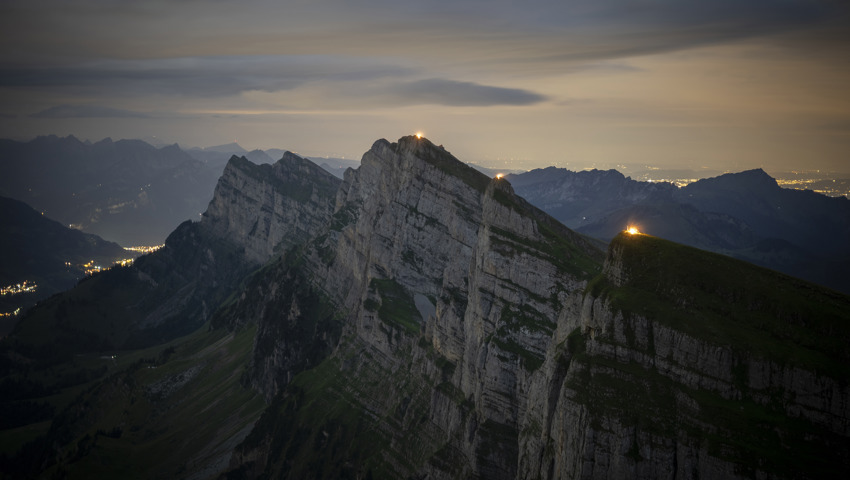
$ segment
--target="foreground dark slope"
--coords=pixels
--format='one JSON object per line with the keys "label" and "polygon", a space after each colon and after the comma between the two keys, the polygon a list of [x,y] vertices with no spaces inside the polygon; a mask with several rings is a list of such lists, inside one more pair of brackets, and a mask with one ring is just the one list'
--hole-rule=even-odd
{"label": "foreground dark slope", "polygon": [[[243,159],[232,157],[217,187],[214,198],[201,222],[181,224],[169,237],[163,249],[138,259],[133,266],[109,270],[80,282],[76,288],[46,300],[24,317],[11,337],[3,340],[0,385],[3,407],[0,453],[14,457],[3,464],[3,470],[31,476],[43,470],[50,472],[76,472],[74,465],[92,464],[79,471],[122,476],[132,470],[145,476],[175,476],[188,460],[185,455],[229,456],[229,450],[186,451],[245,436],[244,426],[252,424],[261,401],[244,412],[236,400],[248,402],[257,395],[240,388],[240,369],[250,357],[253,335],[245,332],[231,337],[221,330],[205,335],[197,331],[247,274],[272,257],[274,249],[302,237],[311,225],[327,223],[339,180],[307,161],[288,153],[277,164],[257,166]],[[178,441],[209,428],[207,441],[162,453],[162,442]],[[142,452],[111,465],[98,464],[97,455],[120,458],[125,447]],[[111,436],[103,433],[113,432],[129,442],[103,446],[107,451],[92,448]],[[192,379],[198,387],[175,397],[171,394]],[[19,451],[28,440],[41,435],[40,439]],[[174,340],[196,330],[194,337]],[[178,397],[182,407],[172,412]],[[224,405],[213,408],[212,398]],[[220,217],[239,212],[230,220]],[[300,177],[310,178],[307,187]],[[175,419],[186,421],[173,427]],[[52,425],[42,421],[53,417]]]}
{"label": "foreground dark slope", "polygon": [[[266,265],[243,280],[212,317],[211,330],[136,354],[158,368],[123,370],[93,385],[62,414],[26,453],[52,444],[50,459],[27,471],[110,476],[162,476],[253,478],[766,478],[835,477],[850,469],[850,378],[846,351],[850,305],[847,297],[752,265],[646,236],[616,236],[606,253],[514,194],[508,182],[484,177],[425,139],[406,137],[395,143],[378,140],[340,185],[292,157],[299,183],[277,182],[286,171],[235,161],[224,175],[202,225],[267,257]],[[268,232],[292,232],[272,239]]]}

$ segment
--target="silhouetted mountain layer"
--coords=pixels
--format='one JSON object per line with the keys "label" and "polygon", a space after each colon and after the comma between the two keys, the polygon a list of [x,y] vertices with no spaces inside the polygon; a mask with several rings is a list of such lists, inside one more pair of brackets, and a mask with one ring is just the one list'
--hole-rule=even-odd
{"label": "silhouetted mountain layer", "polygon": [[115,142],[108,139],[92,144],[85,144],[73,137],[58,138],[51,135],[23,143],[0,139],[0,193],[25,202],[52,218],[127,246],[145,244],[151,245],[160,244],[177,225],[188,219],[196,219],[205,209],[221,171],[192,158],[175,145],[157,149],[139,140],[122,140]]}
{"label": "silhouetted mountain layer", "polygon": [[577,231],[608,241],[629,225],[634,224],[644,231],[663,238],[742,259],[846,292],[850,292],[850,279],[845,273],[850,266],[850,201],[843,197],[832,198],[809,191],[783,189],[768,175],[760,169],[700,180],[681,188],[667,183],[637,182],[613,170],[576,172],[550,167],[509,177],[520,195]]}
{"label": "silhouetted mountain layer", "polygon": [[[258,164],[269,163],[274,163],[273,157],[263,150],[256,149],[249,152],[236,143],[230,143],[228,144],[204,148],[194,148],[186,149],[185,152],[191,157],[203,162],[215,170],[220,174],[226,164],[232,156],[244,157],[253,162]],[[276,155],[274,158],[280,158],[281,155]]]}
{"label": "silhouetted mountain layer", "polygon": [[[241,158],[231,158],[202,221],[180,225],[162,251],[142,258],[133,267],[97,276],[32,311],[2,347],[4,400],[2,470],[16,476],[79,475],[218,478],[825,478],[850,469],[850,297],[770,270],[647,235],[617,234],[605,251],[515,194],[510,182],[483,175],[424,138],[404,137],[397,142],[377,141],[342,181],[291,153],[273,165],[255,165]],[[114,357],[110,348],[133,348]],[[97,338],[82,347],[78,339]]]}

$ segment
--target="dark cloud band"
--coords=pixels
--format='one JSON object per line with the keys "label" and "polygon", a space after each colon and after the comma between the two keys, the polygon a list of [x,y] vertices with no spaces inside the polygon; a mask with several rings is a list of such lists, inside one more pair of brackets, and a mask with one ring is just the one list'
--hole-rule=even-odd
{"label": "dark cloud band", "polygon": [[545,96],[523,89],[506,88],[435,78],[404,83],[389,89],[400,103],[419,104],[429,104],[457,106],[529,105],[539,103],[545,100]]}
{"label": "dark cloud band", "polygon": [[32,115],[31,116],[35,118],[56,119],[79,118],[149,118],[149,115],[143,113],[109,107],[90,105],[61,105],[49,108]]}

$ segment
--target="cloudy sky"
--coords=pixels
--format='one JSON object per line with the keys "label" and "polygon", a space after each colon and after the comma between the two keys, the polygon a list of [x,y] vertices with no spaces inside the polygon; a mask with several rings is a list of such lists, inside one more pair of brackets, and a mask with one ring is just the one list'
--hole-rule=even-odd
{"label": "cloudy sky", "polygon": [[84,139],[153,137],[183,146],[208,146],[236,141],[246,148],[285,148],[307,155],[358,157],[378,138],[394,139],[420,131],[464,160],[498,167],[529,168],[558,165],[573,169],[635,165],[740,170],[761,167],[768,171],[808,168],[850,172],[850,17],[844,1],[818,0],[494,0],[236,1],[0,0],[0,138],[28,139],[43,134],[74,135]]}

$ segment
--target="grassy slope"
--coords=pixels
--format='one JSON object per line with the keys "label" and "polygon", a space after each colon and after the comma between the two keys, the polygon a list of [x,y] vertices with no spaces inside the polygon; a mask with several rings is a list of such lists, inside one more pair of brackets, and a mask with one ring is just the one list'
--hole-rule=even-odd
{"label": "grassy slope", "polygon": [[603,274],[596,278],[587,289],[592,295],[609,297],[616,308],[642,315],[665,324],[690,335],[774,360],[850,379],[846,365],[850,360],[850,352],[846,347],[850,341],[850,297],[807,282],[721,255],[703,251],[650,236],[621,234],[612,241],[611,249],[620,249],[627,281],[622,287],[613,287]]}
{"label": "grassy slope", "polygon": [[[67,474],[69,478],[144,478],[185,476],[214,465],[220,469],[226,466],[232,449],[248,431],[265,406],[260,395],[241,386],[240,380],[249,358],[256,328],[251,327],[230,335],[223,330],[199,331],[163,346],[119,354],[114,362],[93,356],[84,358],[88,362],[109,362],[111,375],[74,389],[78,396],[68,403],[57,400],[61,409],[46,433],[47,444],[61,444],[56,460],[42,475]],[[34,435],[32,431],[43,424],[0,432],[0,444],[6,446],[8,454]],[[25,453],[44,449],[44,442],[22,448]]]}
{"label": "grassy slope", "polygon": [[[739,398],[725,398],[716,392],[689,388],[649,366],[586,353],[586,342],[618,343],[609,335],[597,335],[593,341],[576,331],[567,342],[569,355],[561,357],[572,364],[574,374],[568,382],[574,399],[592,412],[592,428],[604,431],[608,422],[634,426],[642,432],[700,446],[713,455],[733,462],[740,474],[753,474],[756,469],[787,476],[826,477],[849,465],[846,456],[850,451],[847,439],[786,411],[791,398],[778,385],[769,391],[755,391],[747,385],[747,361],[756,356],[778,364],[808,369],[846,385],[850,380],[847,346],[850,335],[850,298],[824,288],[736,260],[645,235],[630,236],[622,234],[613,240],[610,251],[619,253],[628,280],[618,288],[601,275],[588,286],[589,294],[610,298],[615,309],[622,311],[625,331],[633,327],[634,314],[671,327],[693,337],[732,349],[735,359],[735,387],[741,392]],[[640,440],[636,436],[630,456],[639,463],[641,448],[649,447],[646,437]],[[651,343],[642,347],[628,341],[622,346],[654,356]]]}
{"label": "grassy slope", "polygon": [[[126,340],[133,325],[142,319],[143,313],[132,307],[153,290],[150,285],[137,279],[132,267],[118,268],[81,280],[75,289],[57,295],[43,302],[40,307],[31,311],[29,317],[19,323],[12,339],[14,344],[37,349],[43,347],[51,349],[50,356],[59,356],[67,347],[67,351],[105,350],[121,344]],[[116,323],[117,318],[123,320]]]}
{"label": "grassy slope", "polygon": [[299,373],[281,395],[277,396],[239,449],[245,452],[269,449],[272,455],[261,465],[247,464],[229,474],[229,478],[244,478],[246,469],[255,468],[256,472],[274,478],[401,478],[414,472],[444,446],[448,439],[428,421],[429,406],[435,391],[445,395],[438,387],[439,378],[415,374],[408,342],[414,341],[400,324],[396,332],[405,338],[398,349],[403,365],[394,371],[383,366],[373,357],[369,347],[352,338],[344,339],[336,355],[327,359],[315,368]]}
{"label": "grassy slope", "polygon": [[[238,246],[225,239],[219,239],[207,233],[200,223],[183,222],[169,237],[166,247],[152,254],[140,257],[133,266],[114,268],[83,279],[74,288],[43,301],[21,319],[12,335],[0,341],[0,351],[11,350],[42,363],[68,362],[72,355],[119,349],[142,348],[188,334],[202,325],[209,305],[216,306],[248,270]],[[6,374],[5,369],[0,368],[0,375]]]}

